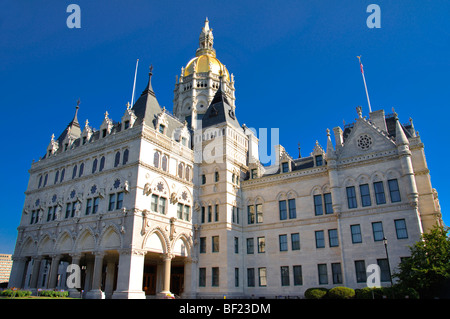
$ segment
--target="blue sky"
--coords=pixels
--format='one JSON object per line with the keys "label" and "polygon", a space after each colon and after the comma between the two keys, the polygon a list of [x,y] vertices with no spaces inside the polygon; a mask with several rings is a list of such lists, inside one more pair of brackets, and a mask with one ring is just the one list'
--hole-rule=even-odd
{"label": "blue sky", "polygon": [[[73,0],[69,1],[7,0],[0,3],[0,101],[3,123],[1,174],[0,253],[12,253],[15,242],[32,160],[43,155],[53,133],[58,136],[73,117],[77,98],[81,99],[78,117],[81,124],[88,118],[91,125],[98,129],[107,110],[113,120],[119,121],[131,96],[136,59],[140,58],[136,89],[137,95],[145,88],[150,63],[154,66],[153,87],[161,104],[171,110],[175,77],[194,55],[205,17],[209,18],[214,33],[217,56],[235,76],[237,116],[240,122],[255,128],[280,128],[280,142],[292,156],[298,156],[297,143],[301,142],[302,154],[309,155],[317,139],[322,146],[326,146],[326,129],[352,122],[357,117],[355,106],[362,105],[364,115],[368,115],[366,96],[356,56],[362,55],[372,110],[383,109],[390,114],[393,106],[403,124],[411,117],[424,143],[432,184],[438,191],[445,224],[450,225],[448,180],[450,175],[445,163],[450,154],[447,144],[450,92],[450,31],[450,2],[445,0],[422,1],[330,0],[304,1],[159,1]],[[367,6],[373,2],[381,8],[381,29],[371,29],[366,26]],[[66,7],[73,2],[81,7],[81,29],[68,29]]]}

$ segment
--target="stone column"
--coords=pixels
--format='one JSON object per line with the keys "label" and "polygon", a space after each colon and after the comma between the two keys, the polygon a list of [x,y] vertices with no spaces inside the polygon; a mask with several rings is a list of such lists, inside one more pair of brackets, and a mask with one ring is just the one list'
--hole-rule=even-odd
{"label": "stone column", "polygon": [[34,256],[33,259],[33,268],[32,270],[30,287],[32,291],[37,292],[37,287],[39,276],[40,271],[40,267],[43,257],[41,256]]}
{"label": "stone column", "polygon": [[101,289],[102,272],[103,264],[103,259],[106,253],[102,252],[95,252],[95,259],[93,273],[92,285],[92,289],[86,294],[86,298],[89,299],[104,299],[104,294]]}
{"label": "stone column", "polygon": [[61,255],[52,255],[52,260],[49,275],[48,288],[51,289],[55,289],[56,287],[58,273],[60,260],[61,259]]}
{"label": "stone column", "polygon": [[22,288],[24,287],[24,283],[25,273],[27,269],[26,265],[27,265],[28,258],[26,257],[16,257],[12,256],[13,264],[8,285],[9,288],[13,287]]}
{"label": "stone column", "polygon": [[110,299],[113,293],[113,289],[115,273],[116,263],[115,265],[115,260],[111,257],[112,258],[108,258],[107,262],[106,273],[105,292],[105,297]]}
{"label": "stone column", "polygon": [[120,252],[120,254],[118,270],[117,287],[112,296],[113,299],[145,299],[145,293],[142,289],[143,282],[144,260],[146,251],[137,249],[125,249]]}
{"label": "stone column", "polygon": [[197,265],[196,265],[198,261],[196,258],[186,257],[184,263],[184,290],[182,296],[183,298],[192,299],[196,297],[195,287],[196,281],[196,274],[195,270]]}
{"label": "stone column", "polygon": [[[70,254],[72,260],[71,264],[79,267],[74,271],[78,272],[73,275],[78,276],[80,276],[80,277],[76,278],[74,278],[75,282],[71,283],[69,283],[70,286],[68,290],[69,292],[69,296],[72,297],[80,297],[80,293],[77,288],[82,288],[81,287],[81,272],[80,265],[81,254]],[[80,285],[80,286],[77,287],[77,285]],[[66,284],[67,286],[67,281]]]}
{"label": "stone column", "polygon": [[158,297],[163,297],[170,293],[170,289],[171,269],[171,259],[173,258],[173,254],[167,253],[162,255],[164,272],[163,284],[162,291],[158,293]]}

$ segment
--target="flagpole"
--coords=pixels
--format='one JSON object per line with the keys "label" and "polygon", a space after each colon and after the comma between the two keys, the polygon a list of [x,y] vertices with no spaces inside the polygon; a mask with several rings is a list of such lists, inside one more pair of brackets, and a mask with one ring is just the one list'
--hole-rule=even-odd
{"label": "flagpole", "polygon": [[139,59],[137,59],[135,73],[134,80],[133,89],[132,93],[131,106],[133,106],[134,100],[135,89],[136,79],[137,72]]}
{"label": "flagpole", "polygon": [[362,75],[365,88],[368,104],[370,114],[372,112],[371,107],[370,101],[369,98],[368,91],[365,78],[363,68],[363,66],[361,62],[361,56],[357,56],[359,60],[361,71]]}

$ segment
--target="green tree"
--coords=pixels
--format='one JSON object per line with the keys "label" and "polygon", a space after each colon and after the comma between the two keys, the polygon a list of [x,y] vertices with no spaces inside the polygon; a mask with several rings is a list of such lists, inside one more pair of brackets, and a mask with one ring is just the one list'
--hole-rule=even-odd
{"label": "green tree", "polygon": [[410,247],[411,257],[405,259],[400,263],[398,272],[393,275],[399,279],[399,286],[414,288],[422,297],[427,298],[433,297],[439,294],[440,290],[444,289],[443,285],[448,285],[450,278],[450,238],[446,235],[450,229],[449,227],[436,226],[428,232],[423,234],[421,240],[416,242],[414,246]]}

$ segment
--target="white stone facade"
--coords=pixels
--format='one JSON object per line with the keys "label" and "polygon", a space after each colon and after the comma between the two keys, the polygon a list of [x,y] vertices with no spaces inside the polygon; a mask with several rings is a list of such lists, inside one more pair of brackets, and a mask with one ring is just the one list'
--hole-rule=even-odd
{"label": "white stone facade", "polygon": [[[389,276],[401,259],[409,255],[408,247],[420,238],[421,233],[442,222],[437,192],[432,188],[422,143],[412,123],[401,125],[396,114],[385,115],[383,110],[372,112],[368,118],[363,117],[359,108],[356,122],[341,128],[334,128],[334,146],[329,131],[326,149],[317,144],[309,157],[293,158],[279,145],[275,146],[276,160],[272,166],[262,166],[258,160],[258,139],[248,128],[238,125],[234,115],[234,82],[228,73],[214,74],[217,70],[212,66],[208,73],[196,75],[194,67],[190,66],[194,72],[176,83],[174,110],[177,119],[158,105],[150,82],[133,108],[127,107],[120,123],[114,124],[107,114],[98,131],[86,124],[82,131],[76,116],[56,141],[53,135],[44,157],[32,164],[23,212],[19,227],[10,286],[32,289],[66,289],[67,265],[74,264],[81,268],[80,289],[69,289],[72,295],[79,296],[82,290],[85,298],[152,298],[174,293],[183,297],[270,297],[283,296],[302,297],[306,288],[341,286],[365,288],[366,266],[378,263],[382,270],[382,284],[390,284]],[[193,122],[189,130],[185,120],[189,113],[186,105],[199,112],[195,95],[204,89],[204,101],[212,110],[201,111],[204,117]],[[212,51],[212,33],[206,23],[200,37],[199,57]],[[182,89],[182,81],[193,81],[195,89],[197,76],[207,76],[209,80],[188,94]],[[214,122],[222,114],[225,120]]]}

